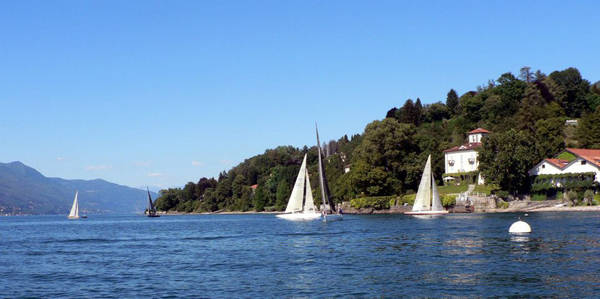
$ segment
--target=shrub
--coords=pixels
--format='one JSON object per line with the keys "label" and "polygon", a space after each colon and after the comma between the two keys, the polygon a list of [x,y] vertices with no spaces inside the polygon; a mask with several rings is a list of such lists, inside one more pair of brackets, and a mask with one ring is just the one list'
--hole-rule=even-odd
{"label": "shrub", "polygon": [[546,195],[544,194],[534,194],[532,197],[532,201],[543,201],[547,199]]}
{"label": "shrub", "polygon": [[402,196],[401,198],[401,202],[403,203],[407,203],[409,205],[413,205],[416,197],[416,194],[414,193],[412,194],[407,194]]}
{"label": "shrub", "polygon": [[445,195],[441,197],[442,203],[442,204],[444,207],[448,207],[453,206],[456,204],[456,196],[454,195]]}
{"label": "shrub", "polygon": [[502,200],[499,200],[497,203],[497,207],[503,209],[505,209],[509,207],[509,203]]}
{"label": "shrub", "polygon": [[576,205],[578,200],[578,196],[577,192],[571,190],[566,193],[566,200],[570,202],[572,205]]}
{"label": "shrub", "polygon": [[594,198],[592,202],[592,205],[600,205],[600,194],[596,194],[595,193]]}
{"label": "shrub", "polygon": [[588,190],[585,191],[583,197],[583,201],[585,204],[586,205],[593,205],[594,195],[593,191],[588,189]]}
{"label": "shrub", "polygon": [[507,199],[509,195],[509,192],[508,191],[500,190],[501,191],[497,191],[496,194],[499,197],[503,199]]}
{"label": "shrub", "polygon": [[390,209],[390,204],[394,196],[382,196],[380,197],[370,197],[356,198],[351,200],[350,203],[352,207],[358,209],[364,208],[385,209]]}

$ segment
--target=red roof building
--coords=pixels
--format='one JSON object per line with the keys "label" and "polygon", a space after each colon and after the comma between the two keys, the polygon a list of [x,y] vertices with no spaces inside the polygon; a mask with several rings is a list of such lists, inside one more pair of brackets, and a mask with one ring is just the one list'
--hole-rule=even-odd
{"label": "red roof building", "polygon": [[[568,159],[552,158],[547,158],[543,160],[535,166],[528,173],[533,176],[540,175],[555,175],[569,173],[595,173],[595,180],[600,182],[600,149],[590,149],[566,148],[565,151],[557,156]],[[573,156],[570,157],[565,153],[569,153]]]}

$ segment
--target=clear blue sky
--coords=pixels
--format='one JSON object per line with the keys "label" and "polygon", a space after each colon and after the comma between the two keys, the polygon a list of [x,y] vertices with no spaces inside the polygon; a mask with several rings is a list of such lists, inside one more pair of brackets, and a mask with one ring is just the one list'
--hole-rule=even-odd
{"label": "clear blue sky", "polygon": [[371,120],[383,118],[388,109],[418,97],[425,103],[444,101],[449,88],[454,88],[461,94],[508,71],[515,73],[524,65],[547,72],[574,66],[590,81],[600,80],[600,4],[596,1],[290,1],[4,1],[0,2],[0,162],[19,160],[50,176],[87,179],[98,178],[132,186],[177,186],[204,176],[213,176],[247,158],[279,145],[314,145],[314,121],[319,122],[322,139],[334,139],[346,134],[360,133]]}

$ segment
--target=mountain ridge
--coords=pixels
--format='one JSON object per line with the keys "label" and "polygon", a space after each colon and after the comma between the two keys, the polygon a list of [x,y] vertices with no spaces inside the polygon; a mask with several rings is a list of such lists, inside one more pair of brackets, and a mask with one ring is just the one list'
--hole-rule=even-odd
{"label": "mountain ridge", "polygon": [[[75,191],[79,191],[80,207],[80,212],[93,214],[104,213],[138,213],[143,211],[147,204],[146,190],[139,189],[110,182],[99,178],[91,180],[75,179],[66,179],[58,177],[47,177],[37,170],[19,161],[13,161],[6,163],[0,163],[0,214],[5,215],[40,214],[67,214],[71,206]],[[151,192],[153,198],[157,197],[157,193]]]}

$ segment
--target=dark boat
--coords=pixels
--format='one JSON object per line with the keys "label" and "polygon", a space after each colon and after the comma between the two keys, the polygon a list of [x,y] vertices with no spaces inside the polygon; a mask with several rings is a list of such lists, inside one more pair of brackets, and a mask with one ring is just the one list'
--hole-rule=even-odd
{"label": "dark boat", "polygon": [[157,212],[152,201],[151,196],[147,187],[147,192],[148,196],[149,204],[148,208],[146,212],[148,217],[160,217],[160,216]]}

